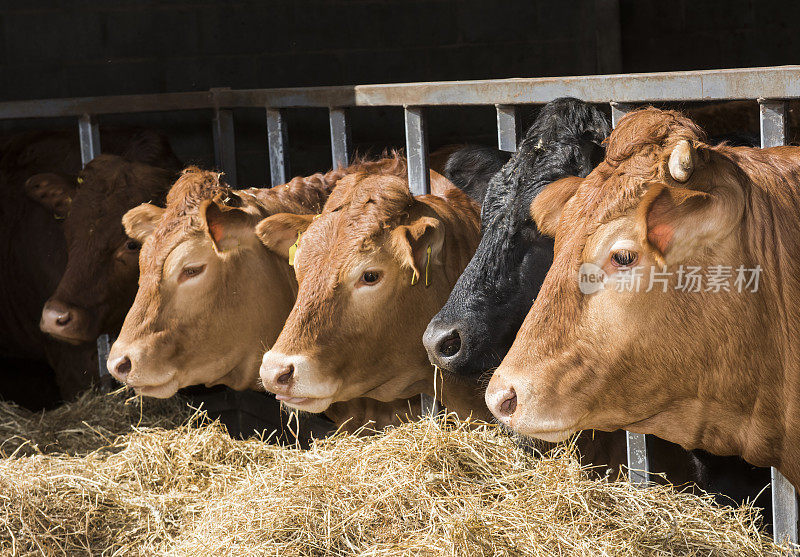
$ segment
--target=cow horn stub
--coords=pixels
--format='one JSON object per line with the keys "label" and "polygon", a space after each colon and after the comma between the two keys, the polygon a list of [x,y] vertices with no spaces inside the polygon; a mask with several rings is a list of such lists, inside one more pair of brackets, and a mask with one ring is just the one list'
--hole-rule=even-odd
{"label": "cow horn stub", "polygon": [[670,174],[674,180],[682,183],[688,181],[692,174],[694,167],[694,150],[688,140],[680,140],[673,149],[669,159],[668,166]]}

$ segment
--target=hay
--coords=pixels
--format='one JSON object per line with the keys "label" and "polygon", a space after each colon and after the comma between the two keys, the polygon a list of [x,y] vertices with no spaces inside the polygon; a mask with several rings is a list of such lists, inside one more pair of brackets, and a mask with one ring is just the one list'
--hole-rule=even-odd
{"label": "hay", "polygon": [[780,550],[758,531],[754,510],[720,508],[713,500],[660,487],[637,489],[626,483],[589,479],[568,446],[537,460],[516,447],[510,439],[492,426],[473,426],[430,419],[407,424],[368,438],[345,434],[317,443],[310,451],[277,446],[258,439],[232,440],[220,425],[194,422],[172,429],[138,428],[99,450],[77,457],[61,454],[36,454],[0,460],[0,554],[5,555],[262,555],[580,555],[778,555]]}
{"label": "hay", "polygon": [[64,453],[74,455],[84,454],[110,444],[120,435],[131,432],[134,426],[171,428],[184,424],[195,412],[188,407],[185,399],[178,397],[166,400],[131,398],[123,388],[115,392],[106,395],[93,391],[87,391],[74,401],[47,412],[32,412],[9,402],[0,401],[0,457],[7,457],[13,454],[28,455],[43,453]]}

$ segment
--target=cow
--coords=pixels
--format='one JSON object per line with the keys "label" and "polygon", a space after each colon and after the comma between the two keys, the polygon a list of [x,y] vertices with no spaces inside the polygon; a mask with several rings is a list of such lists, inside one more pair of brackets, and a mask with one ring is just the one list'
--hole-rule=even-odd
{"label": "cow", "polygon": [[60,219],[67,245],[67,266],[55,291],[45,303],[41,313],[40,327],[42,331],[59,340],[73,344],[93,343],[100,334],[117,332],[136,292],[140,244],[126,235],[120,220],[126,211],[144,202],[163,203],[164,196],[176,177],[176,170],[128,160],[117,155],[103,154],[94,159],[75,177],[52,173],[38,174],[26,180],[25,188],[28,195],[50,210],[56,218]]}
{"label": "cow", "polygon": [[[129,235],[144,245],[140,258],[141,273],[139,291],[109,356],[109,372],[143,396],[171,397],[179,388],[197,384],[223,384],[236,389],[259,389],[258,370],[265,348],[274,342],[294,302],[297,286],[287,254],[278,255],[266,249],[255,235],[255,224],[272,213],[317,215],[337,181],[350,172],[397,175],[406,173],[405,159],[395,156],[375,161],[360,160],[348,167],[291,181],[283,186],[235,191],[221,182],[219,173],[188,168],[168,193],[166,210],[147,203],[129,211],[122,220]],[[348,406],[338,405],[329,412],[336,424],[348,423],[348,430],[361,426],[363,416],[372,416],[380,426],[389,418],[367,401],[356,401]],[[449,185],[440,175],[432,174],[432,182],[438,191]],[[408,403],[398,403],[392,416],[402,415]],[[410,401],[412,411],[419,402]]]}
{"label": "cow", "polygon": [[[425,326],[443,303],[474,250],[479,238],[478,205],[461,191],[453,187],[441,195],[411,196],[407,179],[400,176],[376,176],[362,173],[348,175],[339,182],[318,218],[289,214],[269,216],[258,225],[258,234],[267,247],[284,257],[293,249],[299,295],[274,346],[264,354],[260,372],[263,386],[290,407],[314,413],[324,412],[333,403],[364,397],[387,402],[424,393],[434,395],[433,371],[421,342]],[[488,417],[479,386],[448,382],[437,393],[447,407],[464,416]]]}
{"label": "cow", "polygon": [[[76,219],[66,216],[67,205],[91,207],[103,200],[81,195],[80,200],[70,204],[75,188],[75,177],[82,167],[77,132],[50,130],[18,134],[6,139],[0,147],[0,186],[6,194],[0,206],[0,241],[4,249],[0,294],[4,310],[0,321],[0,395],[33,409],[51,407],[61,400],[69,400],[92,383],[97,378],[97,365],[94,345],[73,346],[56,340],[40,331],[43,304],[57,288],[67,266],[68,252],[64,229],[68,220],[73,229],[80,226]],[[150,130],[103,127],[101,131],[101,142],[104,152],[121,155],[128,161],[170,165],[176,161],[163,135]],[[73,184],[65,197],[46,184],[48,176],[59,182]]]}
{"label": "cow", "polygon": [[[572,192],[554,192],[534,200],[530,211],[541,232],[555,236],[555,260],[512,347],[490,379],[485,402],[501,423],[526,435],[556,442],[581,429],[626,430],[654,434],[690,449],[700,448],[719,455],[739,455],[755,466],[776,466],[796,486],[800,486],[800,364],[794,337],[800,327],[800,273],[796,270],[800,245],[794,238],[800,204],[796,189],[800,174],[800,149],[792,147],[761,149],[706,144],[701,128],[680,113],[649,108],[626,115],[610,136],[605,160]],[[687,279],[689,271],[702,279]]]}
{"label": "cow", "polygon": [[489,369],[496,367],[509,348],[525,316],[530,308],[552,260],[552,239],[540,233],[530,218],[529,208],[534,197],[549,183],[568,176],[586,176],[602,159],[604,153],[600,144],[609,134],[610,128],[605,116],[594,107],[577,99],[561,98],[545,105],[521,142],[518,150],[507,164],[491,179],[481,211],[481,239],[475,254],[458,280],[446,303],[426,328],[423,341],[433,364],[446,372],[475,379]]}

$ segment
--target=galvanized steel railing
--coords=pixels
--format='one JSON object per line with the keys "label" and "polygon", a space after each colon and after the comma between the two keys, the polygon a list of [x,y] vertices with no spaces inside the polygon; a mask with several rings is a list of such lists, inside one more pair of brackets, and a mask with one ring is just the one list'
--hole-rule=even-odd
{"label": "galvanized steel railing", "polygon": [[[545,103],[560,96],[573,96],[592,103],[610,103],[613,125],[626,112],[643,103],[685,101],[758,100],[760,107],[761,147],[785,144],[787,121],[786,99],[800,98],[800,65],[762,68],[547,78],[534,78],[301,88],[234,90],[221,88],[203,92],[195,92],[1,102],[0,119],[77,117],[83,165],[100,153],[97,117],[106,114],[136,113],[209,109],[213,111],[212,125],[216,165],[226,173],[230,183],[237,184],[233,116],[233,108],[265,108],[270,177],[273,185],[285,183],[289,177],[285,111],[291,108],[328,107],[333,167],[348,165],[351,150],[349,107],[396,106],[404,108],[409,180],[412,191],[417,194],[430,192],[427,165],[427,140],[424,106],[495,105],[497,113],[498,147],[503,150],[515,152],[518,138],[517,105]],[[776,540],[798,543],[798,503],[794,487],[774,468],[772,472],[773,525]],[[645,435],[627,432],[629,476],[633,483],[646,484],[649,477]],[[108,352],[108,337],[98,339],[101,373],[107,373],[104,365]],[[423,396],[423,406],[427,412],[436,412],[436,403]]]}

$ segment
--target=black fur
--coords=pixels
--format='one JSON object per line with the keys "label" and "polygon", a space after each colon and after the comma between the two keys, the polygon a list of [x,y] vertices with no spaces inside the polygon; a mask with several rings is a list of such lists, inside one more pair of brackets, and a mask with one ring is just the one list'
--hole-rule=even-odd
{"label": "black fur", "polygon": [[[425,344],[432,361],[451,374],[473,377],[498,365],[508,350],[544,279],[553,257],[552,239],[540,235],[529,215],[530,203],[545,185],[566,176],[586,176],[603,158],[602,140],[610,133],[609,125],[604,115],[590,105],[576,99],[562,97],[545,105],[526,134],[518,150],[490,182],[482,208],[482,238],[476,253],[455,286],[446,304],[429,325],[425,335]],[[437,344],[441,338],[457,329],[461,338],[461,349],[454,357],[444,358],[437,353]]]}
{"label": "black fur", "polygon": [[511,157],[511,153],[500,150],[492,147],[468,145],[453,153],[447,160],[444,170],[444,176],[460,189],[482,205],[491,179]]}

